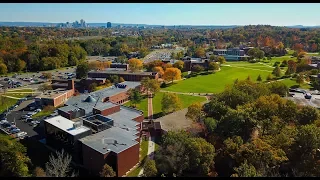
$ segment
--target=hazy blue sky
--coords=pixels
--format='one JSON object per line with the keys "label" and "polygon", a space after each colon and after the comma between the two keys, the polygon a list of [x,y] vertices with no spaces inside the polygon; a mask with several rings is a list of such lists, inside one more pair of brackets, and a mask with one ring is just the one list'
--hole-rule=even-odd
{"label": "hazy blue sky", "polygon": [[71,22],[82,19],[89,23],[98,22],[104,23],[109,21],[116,23],[145,24],[168,25],[237,25],[260,24],[281,25],[279,26],[290,25],[320,25],[320,4],[313,3],[299,4],[277,4],[267,3],[247,4],[243,3],[241,4],[231,3],[225,4],[221,3],[217,4],[212,3],[192,4],[164,3],[124,3],[126,4],[106,3],[72,3],[70,4],[62,3],[50,4],[52,3],[6,4],[2,3],[0,6],[0,21],[49,22]]}

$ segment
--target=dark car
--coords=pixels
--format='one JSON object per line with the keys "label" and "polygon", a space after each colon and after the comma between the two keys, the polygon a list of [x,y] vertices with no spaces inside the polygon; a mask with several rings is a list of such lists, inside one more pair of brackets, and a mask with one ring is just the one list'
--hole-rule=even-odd
{"label": "dark car", "polygon": [[9,81],[9,78],[4,78],[4,81]]}

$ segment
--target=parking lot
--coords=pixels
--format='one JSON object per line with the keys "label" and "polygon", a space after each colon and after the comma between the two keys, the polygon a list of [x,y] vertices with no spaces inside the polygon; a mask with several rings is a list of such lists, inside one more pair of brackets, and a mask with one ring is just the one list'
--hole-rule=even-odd
{"label": "parking lot", "polygon": [[320,95],[318,94],[312,94],[311,90],[310,92],[307,93],[310,93],[312,95],[311,98],[312,99],[306,99],[305,95],[304,93],[294,92],[290,92],[291,97],[287,97],[287,99],[289,99],[293,101],[297,104],[306,106],[307,105],[317,108],[320,108]]}
{"label": "parking lot", "polygon": [[[10,134],[18,134],[22,132],[26,132],[26,136],[31,137],[33,137],[37,139],[41,139],[44,137],[43,128],[43,124],[42,120],[38,121],[38,123],[35,123],[35,122],[32,118],[27,121],[27,118],[21,118],[24,116],[28,114],[28,112],[31,117],[31,112],[34,112],[34,110],[31,111],[30,106],[29,108],[30,103],[33,103],[33,100],[29,100],[22,103],[16,108],[8,113],[5,117],[3,117],[1,121],[1,125],[0,125],[3,130]],[[18,132],[13,132],[8,129],[9,126],[15,125],[12,127],[16,126],[15,127],[10,129],[20,129],[20,131]],[[8,123],[3,124],[3,123],[5,119]]]}

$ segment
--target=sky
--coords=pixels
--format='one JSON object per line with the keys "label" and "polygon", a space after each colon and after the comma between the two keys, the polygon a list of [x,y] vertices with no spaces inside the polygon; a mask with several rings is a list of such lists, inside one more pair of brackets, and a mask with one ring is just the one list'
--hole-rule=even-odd
{"label": "sky", "polygon": [[117,3],[40,3],[1,3],[0,8],[0,22],[50,22],[54,23],[69,22],[73,22],[76,20],[84,19],[87,23],[102,23],[111,22],[115,23],[136,24],[163,25],[250,25],[265,24],[277,26],[300,25],[309,26],[320,25],[320,3],[282,3],[238,3],[184,3]]}

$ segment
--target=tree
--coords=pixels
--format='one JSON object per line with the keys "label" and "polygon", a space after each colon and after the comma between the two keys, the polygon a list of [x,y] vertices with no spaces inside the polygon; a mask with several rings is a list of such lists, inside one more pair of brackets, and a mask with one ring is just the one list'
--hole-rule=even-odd
{"label": "tree", "polygon": [[177,68],[167,68],[165,71],[163,78],[167,81],[170,81],[171,80],[172,84],[174,80],[178,80],[181,79],[181,71]]}
{"label": "tree", "polygon": [[288,88],[285,84],[279,81],[275,81],[277,82],[272,82],[268,84],[268,88],[270,89],[271,93],[277,94],[281,96],[286,96],[288,92],[289,89]]}
{"label": "tree", "polygon": [[189,106],[188,109],[187,113],[186,113],[185,117],[197,122],[198,121],[202,120],[201,119],[202,113],[202,105],[198,102],[199,103],[194,103]]}
{"label": "tree", "polygon": [[89,71],[89,68],[88,63],[84,62],[82,62],[77,66],[76,73],[77,79],[82,79],[86,78]]}
{"label": "tree", "polygon": [[248,77],[246,79],[247,81],[251,81],[251,78],[249,74]]}
{"label": "tree", "polygon": [[132,72],[135,72],[141,70],[143,68],[143,64],[141,60],[135,58],[131,58],[130,60],[129,58],[128,64],[129,62],[129,67]]}
{"label": "tree", "polygon": [[295,73],[296,71],[297,66],[295,61],[291,60],[289,60],[288,63],[288,68],[286,72],[286,75],[289,75]]}
{"label": "tree", "polygon": [[319,114],[318,110],[313,107],[309,106],[303,106],[298,112],[297,117],[298,123],[300,123],[302,125],[310,124],[319,119]]}
{"label": "tree", "polygon": [[156,67],[154,67],[153,70],[154,72],[158,72],[160,76],[163,76],[164,75],[164,71],[162,67],[158,66]]}
{"label": "tree", "polygon": [[[71,170],[70,164],[72,159],[72,156],[64,152],[64,150],[63,150],[60,152],[56,151],[56,158],[52,153],[49,157],[49,162],[46,163],[46,173],[47,177],[68,177]],[[74,172],[72,172],[71,177],[72,177],[76,176]]]}
{"label": "tree", "polygon": [[7,67],[4,63],[0,63],[0,74],[7,74],[8,70]]}
{"label": "tree", "polygon": [[215,119],[220,120],[222,116],[224,116],[228,111],[228,107],[225,103],[224,101],[220,101],[220,99],[216,98],[212,98],[209,103],[204,104],[203,109],[203,110],[209,118],[210,117],[211,117]]}
{"label": "tree", "polygon": [[244,163],[243,163],[238,167],[233,169],[236,171],[236,174],[231,175],[234,177],[258,177],[259,175],[254,166],[250,164],[247,163],[247,160],[245,160]]}
{"label": "tree", "polygon": [[296,82],[300,85],[303,83],[304,83],[304,78],[302,73],[299,73],[296,78]]}
{"label": "tree", "polygon": [[36,177],[46,177],[46,173],[45,172],[42,168],[38,167],[36,167],[33,173],[33,176]]}
{"label": "tree", "polygon": [[162,107],[161,108],[163,113],[167,114],[171,112],[173,112],[181,109],[182,105],[181,106],[181,102],[179,98],[176,94],[170,93],[165,93],[162,98],[161,103]]}
{"label": "tree", "polygon": [[52,85],[44,83],[45,84],[43,84],[39,86],[38,85],[38,90],[44,92],[50,90],[52,90]]}
{"label": "tree", "polygon": [[217,59],[217,61],[221,64],[222,64],[226,63],[226,59],[222,56],[218,56]]}
{"label": "tree", "polygon": [[217,122],[214,118],[208,117],[204,119],[204,124],[208,133],[212,134],[215,130],[217,126]]}
{"label": "tree", "polygon": [[142,86],[147,92],[148,93],[157,94],[155,93],[159,92],[160,88],[160,85],[158,81],[154,79],[151,79],[147,77],[148,78],[144,78],[141,80],[141,84]]}
{"label": "tree", "polygon": [[262,80],[262,78],[260,74],[259,74],[257,78],[257,81],[261,82]]}
{"label": "tree", "polygon": [[215,155],[215,150],[214,146],[202,138],[190,138],[190,142],[188,144],[189,161],[190,161],[189,166],[190,164],[189,170],[196,172],[201,175],[207,175],[210,171],[212,166]]}
{"label": "tree", "polygon": [[90,92],[91,92],[95,91],[97,87],[97,83],[93,82],[95,83],[91,83],[88,88]]}
{"label": "tree", "polygon": [[110,77],[110,81],[115,84],[119,83],[119,76],[117,75],[113,75],[111,76]]}
{"label": "tree", "polygon": [[281,75],[281,70],[279,66],[275,67],[275,68],[272,73],[273,74],[277,77],[280,77]]}
{"label": "tree", "polygon": [[208,70],[212,70],[216,71],[220,69],[220,66],[215,62],[210,62],[208,68]]}
{"label": "tree", "polygon": [[43,73],[44,78],[48,79],[52,79],[52,74],[50,73]]}
{"label": "tree", "polygon": [[100,177],[115,177],[116,175],[116,174],[113,169],[112,167],[107,164],[106,163],[103,167],[101,172],[100,173]]}
{"label": "tree", "polygon": [[119,82],[121,83],[125,81],[123,77],[119,77]]}
{"label": "tree", "polygon": [[204,69],[203,67],[199,65],[195,65],[194,67],[193,65],[193,71],[197,72],[198,73],[205,70]]}
{"label": "tree", "polygon": [[133,104],[135,108],[137,103],[138,104],[141,102],[142,98],[140,91],[136,89],[131,89],[129,92],[129,97],[132,105]]}
{"label": "tree", "polygon": [[30,175],[28,167],[30,166],[30,160],[26,155],[26,148],[18,141],[9,136],[0,134],[0,168],[0,176],[3,177],[26,177]]}
{"label": "tree", "polygon": [[147,159],[144,165],[143,176],[146,177],[155,177],[157,174],[158,173],[155,162],[154,160]]}
{"label": "tree", "polygon": [[201,47],[198,47],[195,52],[196,57],[199,58],[206,56],[205,55],[205,49]]}
{"label": "tree", "polygon": [[173,67],[180,69],[182,71],[184,67],[184,62],[180,60],[178,61],[176,61],[173,65]]}

